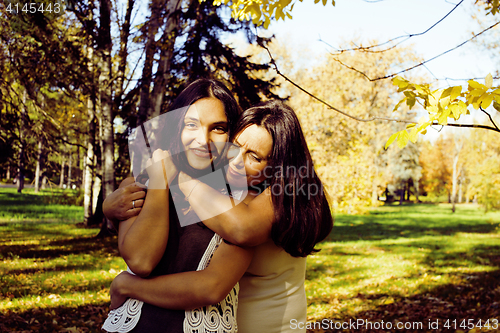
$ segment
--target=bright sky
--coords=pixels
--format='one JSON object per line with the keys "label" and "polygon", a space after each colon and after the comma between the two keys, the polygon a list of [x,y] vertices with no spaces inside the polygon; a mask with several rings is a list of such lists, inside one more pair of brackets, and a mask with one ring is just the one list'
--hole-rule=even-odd
{"label": "bright sky", "polygon": [[[326,43],[337,48],[343,42],[362,37],[365,42],[364,46],[369,46],[366,42],[375,39],[380,43],[401,36],[424,32],[449,13],[460,1],[454,0],[337,0],[335,6],[331,6],[331,0],[324,7],[321,2],[315,5],[313,0],[303,0],[303,2],[297,2],[292,13],[293,19],[284,21],[273,22],[270,27],[276,38],[294,46],[296,50],[310,49],[314,54],[328,56],[328,51],[333,51]],[[481,30],[472,18],[471,0],[466,0],[441,22],[424,35],[413,37],[400,45],[405,46],[413,45],[415,50],[426,60],[430,59],[459,45]],[[427,63],[425,68],[420,67],[420,70],[425,72],[429,78],[452,79],[484,78],[488,73],[494,74],[497,69],[491,58],[480,51],[478,46],[471,41],[463,46]],[[434,84],[433,88],[459,84],[468,85],[464,80],[442,80],[438,84]],[[463,116],[460,122],[471,123],[474,117],[481,122],[487,122],[486,118],[476,114],[475,116]],[[424,137],[431,140],[439,133],[431,131]],[[479,40],[489,37],[486,32]]]}
{"label": "bright sky", "polygon": [[[337,0],[334,8],[329,1],[325,7],[320,2],[315,5],[313,0],[305,0],[296,4],[292,12],[293,20],[273,22],[270,27],[278,40],[287,40],[301,49],[307,47],[317,54],[326,53],[329,49],[327,45],[319,40],[320,38],[332,46],[337,46],[344,40],[349,40],[353,37],[360,37],[364,40],[377,39],[381,42],[404,35],[422,33],[452,10],[459,1],[433,0],[390,0],[378,1],[348,0]],[[470,0],[466,0],[443,21],[424,35],[411,38],[401,45],[415,45],[415,50],[427,60],[460,44],[472,36],[472,30],[476,33],[480,31],[471,19]],[[464,46],[426,64],[429,77],[463,79],[461,78],[484,77],[496,69],[491,59],[479,52],[477,45],[470,42]],[[453,81],[449,84],[461,84]]]}

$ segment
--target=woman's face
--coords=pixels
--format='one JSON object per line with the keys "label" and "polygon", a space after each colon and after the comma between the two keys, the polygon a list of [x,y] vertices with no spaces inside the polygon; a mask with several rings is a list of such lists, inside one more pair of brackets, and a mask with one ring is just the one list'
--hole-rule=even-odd
{"label": "woman's face", "polygon": [[189,164],[194,168],[200,170],[208,168],[214,160],[219,157],[224,146],[228,139],[228,123],[224,108],[224,104],[219,100],[213,97],[207,97],[199,100],[192,104],[186,113],[184,119],[183,129],[181,133],[181,139],[186,155]]}
{"label": "woman's face", "polygon": [[230,184],[237,187],[253,186],[257,185],[267,178],[271,176],[270,171],[266,172],[266,168],[269,164],[273,147],[273,139],[267,130],[263,127],[252,124],[236,135],[234,141],[235,149],[230,149],[229,154],[230,160],[227,171],[227,179]]}

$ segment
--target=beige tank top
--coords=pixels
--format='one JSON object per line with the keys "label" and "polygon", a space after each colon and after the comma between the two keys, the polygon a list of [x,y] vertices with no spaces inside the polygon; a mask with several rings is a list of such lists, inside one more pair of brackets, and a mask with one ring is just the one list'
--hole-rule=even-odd
{"label": "beige tank top", "polygon": [[304,284],[305,280],[306,258],[296,258],[291,256],[281,248],[277,246],[270,240],[256,248],[253,259],[247,271],[240,281],[240,289],[237,319],[239,333],[254,333],[258,332],[275,333],[292,333],[307,332],[304,330],[298,330],[296,323],[306,323],[307,305]]}

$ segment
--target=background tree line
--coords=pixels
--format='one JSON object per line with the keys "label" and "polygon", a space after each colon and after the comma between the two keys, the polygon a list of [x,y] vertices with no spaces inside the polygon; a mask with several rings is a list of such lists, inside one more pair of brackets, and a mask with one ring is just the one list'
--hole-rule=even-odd
{"label": "background tree line", "polygon": [[[410,48],[393,48],[384,52],[344,52],[307,65],[298,60],[302,55],[284,44],[254,35],[254,22],[231,19],[230,10],[207,1],[187,0],[151,0],[146,3],[130,0],[124,1],[98,0],[92,1],[68,1],[63,13],[8,11],[8,2],[0,3],[0,114],[0,176],[7,180],[16,177],[19,193],[23,188],[26,176],[37,188],[49,185],[81,188],[87,225],[98,224],[104,221],[98,205],[131,170],[126,139],[130,129],[163,112],[187,83],[199,77],[212,77],[224,80],[244,109],[265,98],[286,98],[300,116],[318,171],[326,183],[336,211],[354,213],[381,203],[380,199],[409,200],[411,193],[416,201],[424,195],[439,196],[445,194],[451,202],[476,201],[491,209],[500,207],[499,178],[499,148],[494,139],[495,133],[474,132],[442,136],[433,143],[418,141],[403,148],[385,147],[387,139],[392,133],[405,130],[405,123],[382,121],[362,122],[346,117],[315,101],[290,85],[273,71],[272,62],[259,45],[268,45],[280,69],[296,78],[297,82],[315,95],[323,97],[356,118],[389,117],[400,98],[394,85],[388,80],[367,81],[366,77],[381,78],[423,60]],[[246,48],[230,46],[228,35],[251,45]],[[400,112],[401,117],[415,121],[417,113],[407,108]],[[496,2],[477,3],[495,15]],[[406,77],[411,81],[424,82],[426,78],[415,75]],[[491,51],[498,45],[492,42],[485,46]],[[284,15],[271,12],[267,17]],[[51,1],[36,1],[47,4]]]}
{"label": "background tree line", "polygon": [[[163,112],[188,82],[200,77],[214,77],[222,80],[231,88],[242,107],[248,107],[262,99],[276,96],[271,92],[273,80],[261,80],[254,74],[267,69],[269,65],[252,63],[248,57],[238,56],[231,47],[222,42],[222,35],[241,33],[251,42],[257,39],[250,29],[251,24],[230,19],[226,9],[213,6],[210,2],[152,0],[146,4],[130,0],[121,2],[103,1],[71,1],[61,16],[50,12],[13,12],[6,2],[0,6],[0,60],[2,75],[0,86],[2,170],[3,178],[16,178],[19,192],[23,189],[25,176],[34,182],[36,189],[50,181],[60,186],[81,188],[84,194],[85,220],[88,225],[102,223],[98,202],[115,189],[116,182],[128,175],[130,168],[127,144],[128,130]],[[133,16],[146,15],[140,22],[132,24]]]}

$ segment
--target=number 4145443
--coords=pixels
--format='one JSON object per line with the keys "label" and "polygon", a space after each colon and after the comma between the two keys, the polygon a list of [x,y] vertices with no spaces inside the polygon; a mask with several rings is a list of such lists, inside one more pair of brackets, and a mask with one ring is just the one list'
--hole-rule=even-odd
{"label": "number 4145443", "polygon": [[6,9],[7,12],[16,14],[20,12],[29,13],[33,14],[37,12],[41,13],[46,12],[59,14],[62,10],[61,3],[56,2],[54,3],[29,3],[21,4],[17,3],[13,4],[14,3],[9,3]]}
{"label": "number 4145443", "polygon": [[458,319],[451,320],[449,319],[444,322],[444,328],[451,329],[455,329],[459,328],[466,329],[482,328],[489,329],[493,329],[495,330],[499,328],[499,321],[496,319],[489,319],[485,321],[470,319],[456,320]]}

